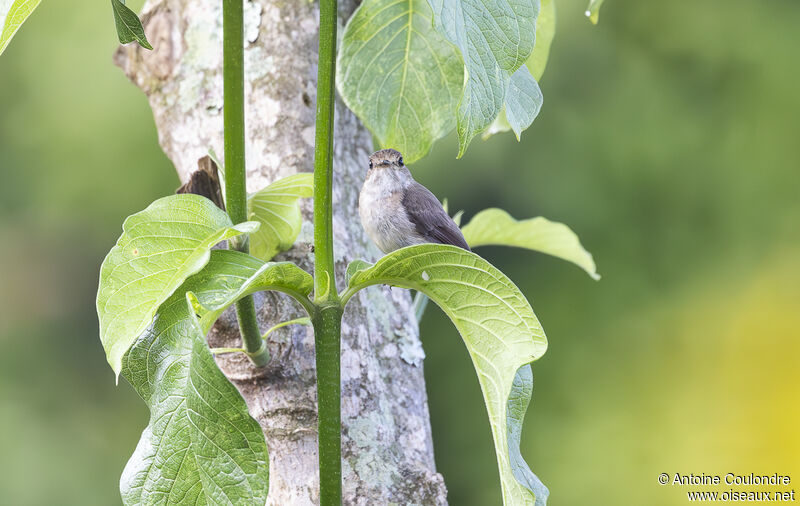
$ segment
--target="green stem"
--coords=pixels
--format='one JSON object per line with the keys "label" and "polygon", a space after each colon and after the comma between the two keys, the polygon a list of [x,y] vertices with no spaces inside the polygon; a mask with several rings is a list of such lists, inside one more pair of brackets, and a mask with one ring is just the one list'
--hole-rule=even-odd
{"label": "green stem", "polygon": [[341,399],[340,344],[341,321],[343,310],[337,301],[322,306],[312,320],[314,329],[317,382],[318,422],[318,442],[320,482],[320,506],[340,506],[342,498],[341,473]]}
{"label": "green stem", "polygon": [[320,489],[320,506],[340,506],[342,497],[341,470],[341,409],[340,354],[342,306],[339,302],[335,279],[332,224],[332,164],[334,117],[334,90],[337,32],[337,0],[320,0],[320,21],[315,146],[314,183],[315,298],[318,311],[311,316],[314,329],[317,385]]}
{"label": "green stem", "polygon": [[[245,161],[244,82],[244,65],[243,0],[223,0],[223,59],[224,103],[224,146],[226,194],[226,209],[233,223],[237,224],[247,220]],[[243,342],[247,354],[255,366],[264,366],[270,360],[269,353],[258,328],[255,307],[252,296],[248,296],[236,302],[235,307]],[[248,240],[244,239],[231,241],[231,246],[235,249],[247,253],[249,249]]]}
{"label": "green stem", "polygon": [[253,297],[248,295],[235,303],[237,319],[245,350],[247,355],[255,366],[260,367],[267,365],[271,358],[266,343],[261,336],[256,317],[256,311]]}
{"label": "green stem", "polygon": [[320,0],[319,64],[318,69],[315,144],[314,183],[314,224],[315,256],[315,298],[318,303],[327,300],[338,300],[335,285],[332,224],[332,167],[335,63],[337,19],[337,0]]}
{"label": "green stem", "polygon": [[221,347],[219,348],[210,348],[210,352],[215,355],[217,354],[238,353],[247,353],[243,348],[235,348]]}
{"label": "green stem", "polygon": [[226,207],[232,221],[236,224],[247,220],[246,201],[244,112],[243,20],[243,2],[236,0],[223,0],[223,35],[224,121],[224,167],[226,186]]}
{"label": "green stem", "polygon": [[311,323],[310,318],[305,317],[296,319],[282,322],[275,325],[269,329],[262,335],[262,339],[267,339],[269,335],[273,332],[278,329],[286,326],[295,324],[300,325],[310,325]]}

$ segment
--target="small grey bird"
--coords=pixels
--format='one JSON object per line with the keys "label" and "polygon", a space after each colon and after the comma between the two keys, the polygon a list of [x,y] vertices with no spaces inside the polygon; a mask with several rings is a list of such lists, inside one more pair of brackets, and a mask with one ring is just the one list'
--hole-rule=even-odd
{"label": "small grey bird", "polygon": [[425,187],[414,180],[409,170],[405,167],[401,153],[393,149],[382,149],[369,156],[369,169],[359,197],[359,212],[362,224],[371,240],[385,253],[407,246],[425,243],[437,243],[454,245],[470,251],[461,231],[444,209],[438,199]]}

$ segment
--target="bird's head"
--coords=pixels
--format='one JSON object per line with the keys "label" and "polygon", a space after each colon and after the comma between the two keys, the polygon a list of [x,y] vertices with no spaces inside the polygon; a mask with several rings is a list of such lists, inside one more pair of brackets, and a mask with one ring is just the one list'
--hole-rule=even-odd
{"label": "bird's head", "polygon": [[383,149],[373,153],[369,158],[369,166],[370,170],[379,169],[398,169],[404,167],[403,158],[401,153],[393,149]]}

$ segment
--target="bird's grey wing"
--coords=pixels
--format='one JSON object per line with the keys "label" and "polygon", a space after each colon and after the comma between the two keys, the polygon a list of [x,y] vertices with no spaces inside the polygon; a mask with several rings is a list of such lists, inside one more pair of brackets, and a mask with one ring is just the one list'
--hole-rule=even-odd
{"label": "bird's grey wing", "polygon": [[454,245],[469,251],[470,249],[464,238],[462,233],[450,216],[445,212],[441,204],[431,192],[421,184],[415,182],[406,188],[403,198],[403,204],[409,219],[414,225],[418,233],[428,242]]}

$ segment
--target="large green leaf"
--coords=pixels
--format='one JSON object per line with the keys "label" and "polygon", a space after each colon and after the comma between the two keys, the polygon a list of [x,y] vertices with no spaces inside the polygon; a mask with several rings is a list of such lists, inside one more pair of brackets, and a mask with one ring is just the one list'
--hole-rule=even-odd
{"label": "large green leaf", "polygon": [[124,504],[265,504],[268,490],[268,457],[264,436],[258,423],[249,416],[246,404],[237,390],[218,369],[205,342],[205,336],[184,295],[177,295],[161,308],[151,331],[144,334],[126,356],[123,373],[149,406],[151,413],[150,421],[124,471],[120,481],[121,494]]}
{"label": "large green leaf", "polygon": [[0,55],[2,54],[12,38],[25,20],[29,17],[42,0],[0,0]]}
{"label": "large green leaf", "polygon": [[208,199],[192,194],[170,196],[157,200],[144,210],[129,217],[123,224],[123,233],[102,264],[97,299],[97,308],[100,325],[100,335],[109,363],[118,376],[122,357],[132,344],[150,324],[157,309],[181,284],[189,276],[197,272],[207,263],[211,247],[222,241],[241,234],[256,231],[258,223],[248,222],[233,226],[228,216]]}
{"label": "large green leaf", "polygon": [[374,265],[357,271],[351,277],[345,299],[362,287],[378,284],[388,284],[418,290],[430,297],[452,320],[466,344],[478,376],[488,413],[499,466],[504,503],[509,506],[541,504],[544,498],[535,498],[536,491],[515,477],[525,462],[518,458],[519,444],[516,424],[521,424],[522,418],[519,411],[525,398],[515,386],[518,370],[543,355],[547,347],[545,335],[530,305],[518,288],[502,273],[476,254],[450,245],[424,244],[400,249],[385,256]]}
{"label": "large green leaf", "polygon": [[390,147],[400,150],[409,163],[421,158],[428,153],[434,141],[449,133],[455,125],[455,113],[463,83],[464,69],[458,53],[432,26],[430,7],[426,0],[365,0],[354,13],[344,30],[337,68],[337,82],[340,93],[348,107],[353,110],[377,138],[382,147]]}
{"label": "large green leaf", "polygon": [[[207,265],[201,272],[192,276],[160,307],[151,327],[139,338],[124,358],[123,374],[148,405],[151,412],[150,422],[125,469],[120,484],[123,501],[128,504],[265,504],[268,488],[268,462],[266,445],[260,426],[249,415],[244,400],[218,369],[205,342],[205,335],[221,311],[243,295],[259,290],[272,289],[306,297],[313,285],[311,277],[293,264],[283,263],[266,264],[243,253],[227,250],[213,250]],[[198,321],[196,311],[203,316]]]}
{"label": "large green leaf", "polygon": [[[551,44],[555,34],[556,24],[555,4],[553,0],[541,0],[541,6],[536,22],[536,39],[533,51],[525,64],[538,89],[538,82],[544,73],[549,55]],[[510,101],[507,96],[505,106],[503,110],[482,135],[484,140],[496,133],[512,130],[512,125],[507,117],[506,111],[520,109],[512,104],[513,97]],[[524,122],[520,121],[514,130],[518,140],[523,130],[527,128],[539,112],[542,102],[541,90],[539,91],[535,109],[522,110],[522,114],[532,116],[529,121]],[[523,78],[527,81],[527,76],[522,75],[524,68],[520,67],[512,78]],[[527,122],[527,126],[523,128],[519,126]],[[511,94],[511,89],[506,92]]]}
{"label": "large green leaf", "polygon": [[250,236],[250,250],[251,254],[265,261],[272,259],[276,254],[290,248],[297,238],[301,230],[302,220],[298,199],[313,197],[313,173],[302,173],[293,175],[276,181],[259,191],[249,196],[247,202],[249,219],[261,223],[260,229]]}
{"label": "large green leaf", "polygon": [[134,41],[144,48],[152,50],[153,49],[147,40],[142,24],[137,14],[135,13],[125,5],[124,0],[111,0],[112,9],[114,16],[119,42],[123,44],[129,43]]}
{"label": "large green leaf", "polygon": [[599,279],[594,261],[591,254],[583,248],[577,236],[568,226],[539,217],[518,221],[502,209],[490,208],[480,212],[466,225],[462,229],[465,239],[471,248],[487,245],[515,246],[545,253],[571,262],[582,268],[594,279]]}
{"label": "large green leaf", "polygon": [[457,116],[457,127],[459,138],[459,156],[463,155],[471,139],[490,125],[501,111],[504,105],[507,87],[512,75],[525,63],[534,48],[536,21],[540,5],[538,0],[428,0],[434,12],[434,24],[438,31],[460,49],[465,66],[466,78]]}

